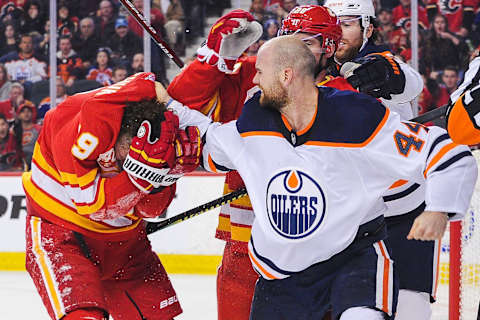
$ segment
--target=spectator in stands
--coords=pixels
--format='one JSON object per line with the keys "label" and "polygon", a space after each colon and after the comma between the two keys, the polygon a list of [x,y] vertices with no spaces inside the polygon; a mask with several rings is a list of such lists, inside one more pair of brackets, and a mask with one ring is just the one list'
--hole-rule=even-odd
{"label": "spectator in stands", "polygon": [[261,46],[265,41],[261,39],[251,45],[247,50],[246,54],[249,56],[256,56],[258,52],[258,51]]}
{"label": "spectator in stands", "polygon": [[[401,28],[407,33],[409,32],[411,23],[411,0],[400,0],[400,4],[394,8],[392,12],[393,16],[393,22],[396,28]],[[419,5],[418,8],[418,16],[419,26],[425,30],[429,28],[429,24],[426,11],[423,7]]]}
{"label": "spectator in stands", "polygon": [[57,13],[57,25],[59,36],[67,35],[71,37],[77,32],[79,19],[75,15],[71,14],[70,10],[66,2],[60,2],[58,6]]}
{"label": "spectator in stands", "polygon": [[[61,77],[57,76],[56,81],[56,96],[55,107],[62,102],[67,98],[67,94],[66,87]],[[47,97],[42,100],[39,104],[37,115],[37,121],[41,123],[42,123],[46,113],[51,109],[53,109],[51,104],[51,100],[50,97]]]}
{"label": "spectator in stands", "polygon": [[10,88],[11,90],[12,83],[8,78],[7,71],[4,65],[0,63],[0,101],[5,101],[3,100],[9,99],[8,98],[10,94]]}
{"label": "spectator in stands", "polygon": [[15,29],[16,30],[20,30],[20,27],[25,23],[24,19],[24,15],[23,8],[19,7],[18,7],[11,1],[5,5],[1,8],[0,16],[0,20],[1,24],[5,25],[9,23],[13,24]]}
{"label": "spectator in stands", "polygon": [[0,57],[0,63],[4,63],[8,74],[11,80],[21,82],[25,89],[26,96],[29,97],[33,83],[47,78],[46,68],[46,64],[43,57],[34,52],[32,36],[25,34],[20,37],[20,41],[18,47],[18,52],[12,52],[4,56]]}
{"label": "spectator in stands", "polygon": [[103,42],[111,38],[115,33],[115,25],[116,17],[113,5],[112,5],[111,1],[107,0],[102,0],[99,4],[99,11],[98,16],[96,20],[96,29],[98,33]]}
{"label": "spectator in stands", "polygon": [[78,55],[72,48],[71,39],[69,35],[64,35],[59,38],[59,49],[60,49],[57,53],[57,74],[61,76],[67,87],[71,87],[76,79],[81,79],[84,72],[82,60]]}
{"label": "spectator in stands", "polygon": [[45,21],[44,15],[41,11],[41,7],[39,2],[35,1],[30,1],[26,4],[25,9],[26,15],[25,19],[25,23],[22,27],[22,33],[36,32],[42,34],[44,29]]}
{"label": "spectator in stands", "polygon": [[110,66],[110,61],[111,49],[107,47],[102,47],[98,49],[97,54],[96,62],[93,67],[91,67],[86,77],[87,80],[92,80],[96,81],[104,86],[107,86],[113,83],[112,78],[112,70]]}
{"label": "spectator in stands", "polygon": [[263,24],[264,18],[266,14],[263,4],[263,0],[252,0],[252,2],[249,11],[257,21]]}
{"label": "spectator in stands", "polygon": [[182,56],[185,54],[184,23],[185,15],[180,0],[170,0],[166,13],[166,22],[164,27],[165,29],[168,42],[177,54]]}
{"label": "spectator in stands", "polygon": [[424,62],[427,67],[433,73],[430,77],[436,78],[438,73],[442,71],[447,65],[451,65],[458,69],[462,68],[467,52],[466,44],[456,36],[449,32],[447,19],[438,13],[433,20],[433,23],[426,38],[424,50]]}
{"label": "spectator in stands", "polygon": [[118,61],[117,64],[124,64],[128,62],[132,58],[135,53],[142,51],[143,47],[142,40],[135,34],[128,29],[128,24],[126,18],[118,18],[115,23],[115,33],[105,44],[112,50],[112,58]]}
{"label": "spectator in stands", "polygon": [[22,132],[22,148],[24,160],[28,168],[30,168],[34,147],[35,143],[38,138],[40,132],[41,126],[35,123],[36,121],[35,117],[36,113],[35,107],[29,104],[23,104],[19,106],[17,113],[17,118],[21,124]]}
{"label": "spectator in stands", "polygon": [[[161,10],[152,7],[150,11],[150,24],[156,31],[161,33],[163,29],[165,23],[165,19],[161,11]],[[128,28],[135,34],[139,37],[143,37],[143,29],[133,17],[130,14],[128,17]],[[133,0],[133,4],[139,11],[143,13],[143,0]]]}
{"label": "spectator in stands", "polygon": [[458,82],[459,80],[458,71],[455,67],[451,66],[447,66],[443,71],[442,76],[442,80],[443,84],[446,89],[449,96],[458,88]]}
{"label": "spectator in stands", "polygon": [[0,101],[2,101],[7,100],[10,95],[10,90],[12,87],[12,82],[8,79],[7,70],[4,65],[0,63]]}
{"label": "spectator in stands", "polygon": [[[9,125],[4,114],[0,113],[0,171],[19,171],[23,169],[23,155],[21,143],[21,139],[16,137],[14,130],[10,130]],[[18,124],[15,128],[19,128]]]}
{"label": "spectator in stands", "polygon": [[91,17],[87,17],[80,20],[79,26],[79,30],[72,39],[72,46],[82,60],[84,70],[88,70],[92,66],[95,61],[96,57],[96,53],[98,49],[101,45],[101,40],[95,32],[95,25],[94,21]]}
{"label": "spectator in stands", "polygon": [[462,37],[467,37],[472,28],[474,20],[474,14],[478,7],[478,0],[458,0],[454,1],[436,0],[428,0],[427,12],[430,23],[432,23],[434,18],[438,13],[446,17],[450,31]]}
{"label": "spectator in stands", "polygon": [[119,82],[127,78],[128,74],[128,71],[126,67],[124,66],[117,66],[113,68],[112,75],[112,82],[115,83]]}
{"label": "spectator in stands", "polygon": [[49,35],[50,27],[50,21],[51,20],[47,19],[44,26],[44,33],[42,34],[42,38],[39,44],[38,45],[38,49],[39,53],[43,56],[48,56],[49,54],[49,47],[50,33]]}
{"label": "spectator in stands", "polygon": [[143,72],[144,70],[144,54],[142,53],[136,53],[133,57],[131,65],[131,73],[133,74],[139,72]]}
{"label": "spectator in stands", "polygon": [[266,20],[263,26],[263,34],[262,39],[266,41],[267,41],[277,36],[278,31],[280,27],[279,22],[275,19],[270,19]]}
{"label": "spectator in stands", "polygon": [[378,28],[377,27],[378,33],[378,44],[382,43],[385,44],[390,43],[390,42],[393,37],[394,27],[393,20],[393,16],[391,10],[382,8],[379,12],[377,16]]}
{"label": "spectator in stands", "polygon": [[13,24],[11,23],[7,23],[4,27],[2,36],[0,38],[0,57],[9,53],[17,50],[17,46],[16,31]]}
{"label": "spectator in stands", "polygon": [[0,101],[0,111],[5,117],[8,122],[14,122],[16,114],[19,106],[23,104],[28,104],[35,105],[30,101],[25,99],[24,94],[24,87],[19,82],[15,82],[11,84],[10,92],[8,100]]}
{"label": "spectator in stands", "polygon": [[281,21],[286,18],[288,14],[294,7],[298,6],[298,4],[296,0],[283,0],[283,1],[282,5],[278,7],[277,11],[275,13],[278,19],[278,21],[281,25]]}

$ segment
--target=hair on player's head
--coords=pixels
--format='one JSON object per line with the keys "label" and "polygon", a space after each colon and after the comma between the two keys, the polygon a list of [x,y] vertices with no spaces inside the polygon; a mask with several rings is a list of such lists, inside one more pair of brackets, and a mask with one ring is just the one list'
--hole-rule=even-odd
{"label": "hair on player's head", "polygon": [[137,102],[127,102],[122,119],[119,136],[125,134],[131,137],[135,137],[141,124],[145,120],[147,120],[151,123],[152,127],[151,137],[154,138],[160,136],[160,123],[165,120],[164,113],[167,109],[165,104],[160,102],[156,99],[144,100]]}

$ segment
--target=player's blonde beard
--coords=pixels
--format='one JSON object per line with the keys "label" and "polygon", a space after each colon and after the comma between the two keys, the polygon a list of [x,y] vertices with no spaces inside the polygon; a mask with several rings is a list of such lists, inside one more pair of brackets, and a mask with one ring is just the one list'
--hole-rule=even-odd
{"label": "player's blonde beard", "polygon": [[285,88],[281,85],[280,81],[277,80],[269,89],[261,87],[262,93],[260,99],[260,106],[266,108],[273,109],[279,111],[287,105],[289,101],[288,94]]}

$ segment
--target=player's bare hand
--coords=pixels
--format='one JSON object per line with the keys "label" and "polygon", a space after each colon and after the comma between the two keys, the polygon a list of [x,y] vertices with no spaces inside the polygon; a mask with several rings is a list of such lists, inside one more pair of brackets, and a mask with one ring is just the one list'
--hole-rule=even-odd
{"label": "player's bare hand", "polygon": [[170,96],[168,95],[167,91],[163,85],[159,82],[156,81],[155,84],[155,89],[157,97],[157,100],[162,103],[166,103],[170,100]]}
{"label": "player's bare hand", "polygon": [[412,239],[417,240],[427,241],[440,239],[442,238],[446,228],[448,220],[448,216],[442,212],[429,211],[425,211],[415,219],[411,229],[408,235],[407,234],[407,239],[412,240]]}

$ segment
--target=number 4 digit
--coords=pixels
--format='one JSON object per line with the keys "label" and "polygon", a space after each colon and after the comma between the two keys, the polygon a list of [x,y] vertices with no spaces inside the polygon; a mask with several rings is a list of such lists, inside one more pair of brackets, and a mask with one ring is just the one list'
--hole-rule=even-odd
{"label": "number 4 digit", "polygon": [[419,152],[422,148],[424,144],[423,140],[417,138],[413,135],[406,136],[406,135],[398,131],[396,131],[394,137],[396,144],[399,153],[406,157],[408,157],[409,154],[412,149],[414,149]]}
{"label": "number 4 digit", "polygon": [[71,151],[73,155],[79,159],[83,160],[87,158],[95,149],[97,146],[99,141],[98,138],[91,134],[87,132],[81,134],[77,140],[76,144],[73,145]]}

